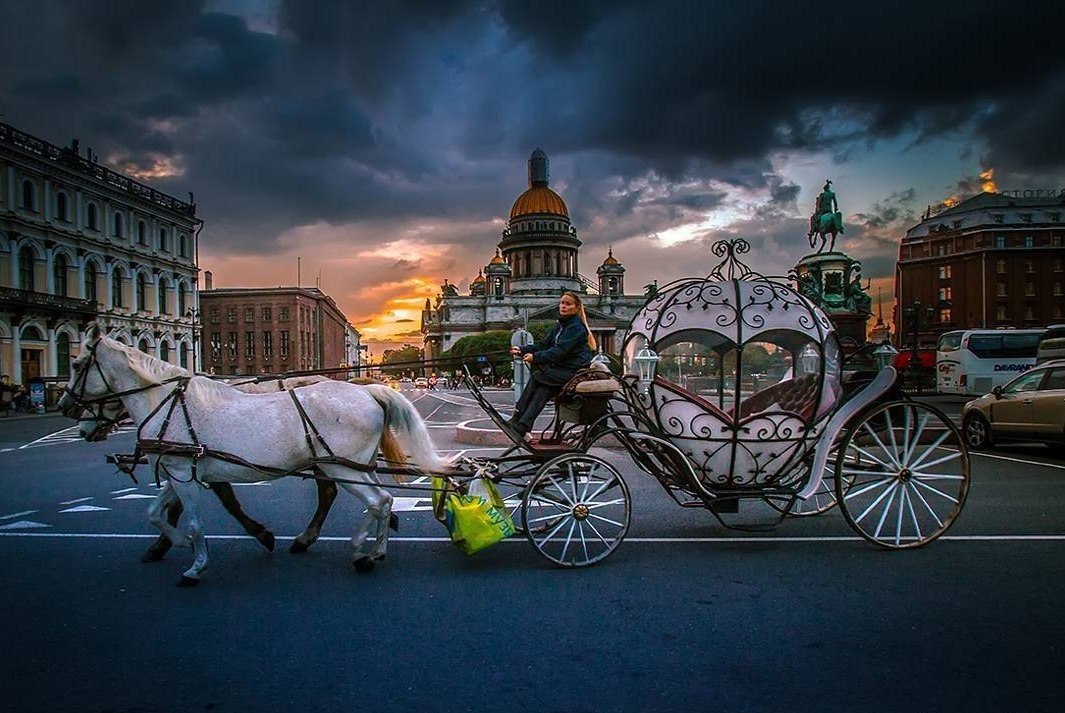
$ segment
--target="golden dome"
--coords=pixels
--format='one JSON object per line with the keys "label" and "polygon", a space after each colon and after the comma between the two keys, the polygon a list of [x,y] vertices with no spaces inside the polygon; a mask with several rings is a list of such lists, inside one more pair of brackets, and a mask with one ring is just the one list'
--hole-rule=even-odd
{"label": "golden dome", "polygon": [[557,215],[569,218],[567,206],[560,196],[546,185],[534,185],[519,196],[513,205],[510,215],[511,220],[524,215],[537,214],[548,214]]}
{"label": "golden dome", "polygon": [[501,256],[499,251],[497,248],[495,255],[490,261],[489,265],[501,264],[505,264],[505,260]]}
{"label": "golden dome", "polygon": [[602,265],[616,265],[620,264],[619,261],[614,258],[612,254],[612,248],[610,248],[608,252],[608,257],[603,261]]}
{"label": "golden dome", "polygon": [[485,283],[485,279],[482,274],[480,270],[479,271],[477,277],[473,280],[471,284]]}

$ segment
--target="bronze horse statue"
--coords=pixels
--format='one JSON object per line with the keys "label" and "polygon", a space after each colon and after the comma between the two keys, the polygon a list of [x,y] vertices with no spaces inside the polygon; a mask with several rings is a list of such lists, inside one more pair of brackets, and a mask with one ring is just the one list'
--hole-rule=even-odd
{"label": "bronze horse statue", "polygon": [[823,252],[827,241],[829,252],[834,251],[834,243],[837,235],[844,232],[842,217],[842,212],[838,211],[824,213],[814,220],[813,232],[808,237],[811,249],[815,247],[816,240],[819,236],[821,243],[817,249],[818,253]]}

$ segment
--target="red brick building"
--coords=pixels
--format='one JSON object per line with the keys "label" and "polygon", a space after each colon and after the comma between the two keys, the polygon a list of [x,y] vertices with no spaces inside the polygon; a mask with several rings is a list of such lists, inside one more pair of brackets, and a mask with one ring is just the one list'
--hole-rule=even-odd
{"label": "red brick building", "polygon": [[[896,269],[894,330],[900,345],[911,345],[916,331],[919,346],[933,347],[940,334],[949,330],[971,328],[1034,328],[1065,320],[1065,191],[1046,197],[1021,197],[984,192],[936,215],[927,215],[921,223],[910,229],[900,245]],[[916,300],[920,302],[919,315],[915,320],[911,309]]]}
{"label": "red brick building", "polygon": [[206,288],[199,293],[202,324],[202,362],[204,370],[223,375],[245,375],[336,368],[346,361],[345,328],[348,321],[331,298],[316,288],[281,287],[275,288],[210,288],[210,278],[207,272]]}

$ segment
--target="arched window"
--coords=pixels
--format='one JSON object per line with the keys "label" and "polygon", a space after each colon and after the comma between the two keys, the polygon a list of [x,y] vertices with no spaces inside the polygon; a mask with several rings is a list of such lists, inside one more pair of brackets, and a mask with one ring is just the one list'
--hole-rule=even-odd
{"label": "arched window", "polygon": [[34,210],[35,200],[35,187],[32,181],[28,180],[24,180],[22,184],[22,208],[30,211]]}
{"label": "arched window", "polygon": [[85,298],[93,301],[96,305],[97,295],[97,273],[95,267],[92,263],[87,263],[85,267],[85,276],[84,280]]}
{"label": "arched window", "polygon": [[87,227],[91,230],[98,230],[98,226],[97,209],[95,204],[89,203],[87,207],[86,219]]}
{"label": "arched window", "polygon": [[188,350],[182,346],[179,349],[179,365],[183,368],[188,368]]}
{"label": "arched window", "polygon": [[168,296],[167,293],[167,283],[160,277],[158,280],[158,310],[159,314],[168,314],[167,305]]}
{"label": "arched window", "polygon": [[124,223],[122,214],[116,211],[114,214],[113,233],[113,237],[124,237]]}
{"label": "arched window", "polygon": [[63,378],[70,378],[70,338],[65,332],[61,332],[56,336],[57,376]]}
{"label": "arched window", "polygon": [[143,246],[147,246],[147,229],[146,224],[143,220],[138,222],[137,239],[139,244]]}
{"label": "arched window", "polygon": [[179,285],[177,288],[177,298],[178,302],[177,309],[177,316],[181,317],[186,316],[185,299],[185,291]]}
{"label": "arched window", "polygon": [[147,311],[146,298],[146,283],[143,273],[138,273],[136,280],[136,308],[140,311]]}
{"label": "arched window", "polygon": [[60,254],[55,257],[53,265],[54,283],[55,294],[64,297],[68,296],[67,270],[68,266],[64,255]]}
{"label": "arched window", "polygon": [[169,345],[166,341],[160,343],[160,358],[164,361],[170,361],[170,352]]}
{"label": "arched window", "polygon": [[188,239],[186,234],[183,233],[179,235],[179,255],[182,257],[188,257]]}
{"label": "arched window", "polygon": [[62,192],[57,193],[56,206],[57,219],[65,222],[69,222],[68,205],[68,200],[66,194]]}
{"label": "arched window", "polygon": [[144,353],[150,353],[150,348],[148,343],[146,339],[142,338],[138,343],[138,350]]}
{"label": "arched window", "polygon": [[120,308],[124,306],[122,292],[122,274],[120,269],[116,267],[112,273],[112,286],[111,295],[113,308]]}
{"label": "arched window", "polygon": [[169,250],[168,234],[166,228],[160,228],[159,233],[158,246],[158,250],[165,252]]}
{"label": "arched window", "polygon": [[21,339],[25,341],[44,341],[44,338],[39,328],[33,325],[28,325],[22,329],[21,335]]}
{"label": "arched window", "polygon": [[34,255],[32,250],[28,247],[22,247],[19,251],[19,289],[30,291],[34,291]]}

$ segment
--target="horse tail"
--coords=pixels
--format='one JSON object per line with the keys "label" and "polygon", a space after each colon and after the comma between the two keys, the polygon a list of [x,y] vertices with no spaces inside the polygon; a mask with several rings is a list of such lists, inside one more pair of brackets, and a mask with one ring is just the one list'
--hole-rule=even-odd
{"label": "horse tail", "polygon": [[[450,459],[444,458],[437,453],[424,421],[412,404],[403,395],[389,387],[381,384],[369,384],[364,387],[381,406],[385,412],[385,434],[382,438],[381,446],[386,459],[409,463],[430,470],[441,470],[451,465]],[[394,436],[389,434],[390,428]]]}

